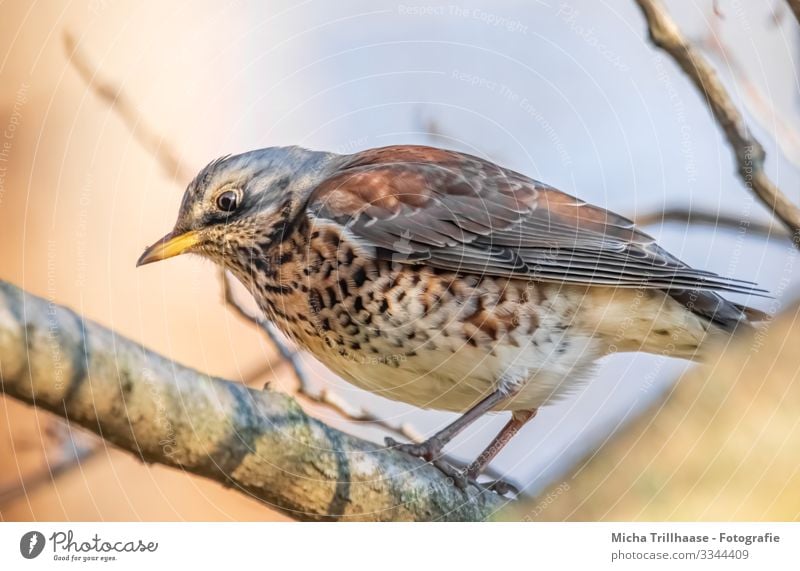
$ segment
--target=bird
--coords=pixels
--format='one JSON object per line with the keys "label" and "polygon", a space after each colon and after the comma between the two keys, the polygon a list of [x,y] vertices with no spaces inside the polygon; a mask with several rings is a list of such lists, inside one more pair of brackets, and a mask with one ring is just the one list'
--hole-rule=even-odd
{"label": "bird", "polygon": [[[764,319],[763,312],[726,300],[720,293],[767,295],[756,283],[690,267],[661,247],[629,219],[482,158],[457,151],[418,145],[393,145],[344,155],[292,146],[265,148],[213,160],[187,185],[173,230],[143,251],[137,267],[185,253],[200,255],[232,273],[254,297],[261,311],[283,334],[343,379],[374,394],[421,408],[460,413],[457,419],[421,442],[401,443],[388,437],[385,444],[434,464],[461,486],[480,485],[504,494],[516,489],[505,481],[477,482],[489,464],[541,407],[568,396],[589,381],[598,360],[611,353],[640,351],[701,362],[715,341],[723,341]],[[445,460],[444,446],[480,417],[497,412],[510,413],[510,419],[481,454],[464,468]]]}

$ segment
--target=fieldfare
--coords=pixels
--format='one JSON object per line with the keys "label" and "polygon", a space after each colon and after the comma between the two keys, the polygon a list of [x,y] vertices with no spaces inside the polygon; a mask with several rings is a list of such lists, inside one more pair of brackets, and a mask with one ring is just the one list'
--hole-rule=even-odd
{"label": "fieldfare", "polygon": [[[205,167],[187,187],[173,231],[143,252],[139,266],[191,251],[227,268],[246,286],[263,312],[290,339],[344,379],[372,393],[420,407],[463,413],[458,419],[420,444],[387,443],[434,463],[462,484],[475,478],[538,408],[563,396],[586,380],[598,358],[613,352],[641,351],[699,360],[713,338],[723,339],[761,317],[757,311],[725,300],[715,292],[762,293],[755,284],[692,268],[660,247],[628,219],[481,158],[449,150],[420,146],[392,146],[343,155],[293,147],[264,149],[218,159]],[[511,419],[485,451],[466,470],[457,470],[442,460],[442,448],[473,421],[490,411],[511,411]]]}

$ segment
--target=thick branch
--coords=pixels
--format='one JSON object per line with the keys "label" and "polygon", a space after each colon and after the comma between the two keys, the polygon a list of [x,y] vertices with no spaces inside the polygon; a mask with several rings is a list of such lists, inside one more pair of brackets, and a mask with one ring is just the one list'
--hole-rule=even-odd
{"label": "thick branch", "polygon": [[456,488],[434,467],[396,451],[379,447],[338,431],[306,415],[293,398],[278,392],[251,390],[239,384],[213,378],[173,362],[68,310],[0,281],[0,387],[5,394],[54,413],[97,434],[146,461],[179,468],[235,488],[299,519],[404,520],[486,520],[507,502],[496,494],[470,486],[465,492]]}
{"label": "thick branch", "polygon": [[768,177],[764,170],[765,152],[762,146],[752,135],[743,118],[711,66],[685,39],[674,22],[658,0],[636,0],[647,21],[650,37],[654,44],[669,54],[690,78],[700,92],[704,95],[717,122],[723,131],[735,155],[739,173],[746,185],[783,223],[793,236],[793,243],[800,248],[800,209],[790,201]]}

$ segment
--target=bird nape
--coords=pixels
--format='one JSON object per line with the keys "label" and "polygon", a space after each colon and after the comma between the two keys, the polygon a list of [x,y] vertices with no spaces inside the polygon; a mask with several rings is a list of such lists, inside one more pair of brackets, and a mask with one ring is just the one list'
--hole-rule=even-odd
{"label": "bird nape", "polygon": [[[628,219],[481,158],[449,150],[420,146],[392,146],[343,155],[292,147],[263,149],[219,159],[206,166],[187,187],[174,229],[142,254],[139,266],[187,252],[199,254],[230,270],[252,294],[265,316],[298,345],[350,383],[378,395],[420,407],[463,413],[459,418],[420,444],[401,444],[387,438],[387,444],[433,463],[461,485],[476,484],[504,493],[514,488],[503,482],[477,483],[479,474],[540,407],[569,393],[587,379],[596,360],[610,352],[641,351],[700,360],[712,342],[748,328],[759,312],[727,301],[719,292],[764,295],[754,283],[692,268],[660,247]],[[490,411],[511,411],[511,419],[486,449],[467,468],[456,468],[442,458],[444,446],[474,421]]]}

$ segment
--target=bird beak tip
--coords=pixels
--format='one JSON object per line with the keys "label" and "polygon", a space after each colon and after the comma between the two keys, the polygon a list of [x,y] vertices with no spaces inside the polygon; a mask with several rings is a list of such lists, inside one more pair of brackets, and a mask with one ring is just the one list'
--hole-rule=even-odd
{"label": "bird beak tip", "polygon": [[171,232],[155,243],[146,249],[137,261],[136,267],[167,259],[184,253],[197,244],[199,241],[197,232],[190,231],[180,234]]}
{"label": "bird beak tip", "polygon": [[147,264],[151,263],[158,260],[156,260],[150,256],[151,253],[149,247],[139,258],[136,263],[136,267],[140,267]]}

